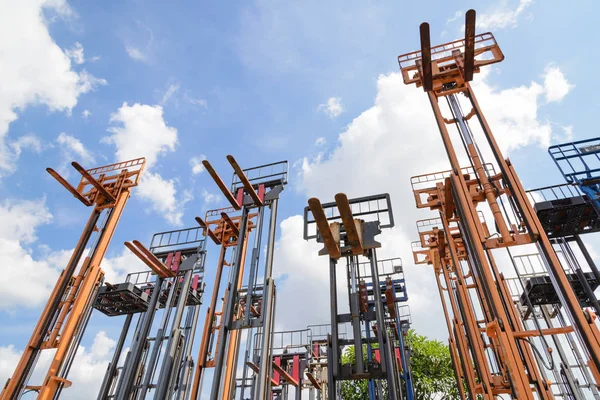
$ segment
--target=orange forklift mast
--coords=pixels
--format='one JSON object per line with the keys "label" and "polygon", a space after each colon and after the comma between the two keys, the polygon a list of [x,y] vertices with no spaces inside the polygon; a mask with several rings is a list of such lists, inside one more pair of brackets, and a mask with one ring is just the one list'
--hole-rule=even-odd
{"label": "orange forklift mast", "polygon": [[[196,368],[194,380],[192,386],[191,399],[197,399],[200,392],[206,369],[214,367],[218,346],[222,337],[221,320],[223,314],[224,300],[220,306],[220,310],[216,311],[220,299],[224,293],[220,290],[224,267],[231,266],[232,261],[226,261],[227,256],[232,257],[235,247],[237,249],[241,216],[237,215],[233,216],[238,211],[231,207],[207,211],[205,219],[196,216],[196,220],[204,231],[206,236],[211,238],[213,242],[221,247],[210,304],[207,310]],[[247,232],[244,238],[245,242],[242,247],[243,255],[242,261],[245,265],[245,257],[249,233],[255,228],[257,213],[252,213],[249,217]]]}
{"label": "orange forklift mast", "polygon": [[[83,176],[76,188],[71,185],[52,168],[46,170],[76,198],[88,207],[93,207],[90,217],[66,267],[62,272],[41,315],[30,339],[12,376],[7,382],[0,395],[0,400],[17,400],[26,392],[38,392],[38,399],[57,399],[64,388],[68,388],[71,384],[67,377],[92,310],[92,306],[104,277],[100,264],[106,252],[124,208],[130,196],[130,189],[138,185],[145,163],[144,157],[128,161],[86,170],[74,161],[71,165]],[[55,351],[44,379],[40,385],[29,385],[29,380],[40,354],[44,350]],[[88,255],[83,259],[83,254],[86,248],[90,249]],[[82,265],[78,273],[75,272],[78,265]]]}
{"label": "orange forklift mast", "polygon": [[[475,35],[475,10],[466,12],[465,39],[431,47],[427,22],[420,25],[421,50],[399,56],[398,60],[405,84],[413,84],[424,89],[429,99],[451,167],[450,171],[411,178],[417,208],[428,208],[440,212],[440,220],[421,233],[420,249],[415,251],[423,257],[422,262],[433,265],[441,296],[449,302],[444,303],[455,369],[458,379],[466,383],[467,393],[461,393],[462,397],[491,399],[504,393],[519,399],[554,398],[549,382],[539,364],[544,362],[531,338],[542,338],[548,354],[552,352],[543,338],[574,331],[581,340],[583,350],[596,385],[600,384],[600,333],[596,325],[594,314],[583,309],[510,161],[504,158],[470,85],[474,73],[479,72],[481,67],[502,61],[504,56],[491,33]],[[526,330],[514,304],[503,275],[492,254],[499,249],[505,249],[512,261],[510,248],[524,245],[536,245],[570,325],[544,329],[538,324],[533,331]],[[477,144],[469,122],[474,118],[475,129],[485,137],[485,143]],[[448,125],[454,125],[460,138],[458,147],[449,132]],[[493,218],[494,229],[491,233],[480,212]],[[486,164],[484,155],[492,155],[493,164]],[[467,166],[458,160],[468,160]],[[463,107],[471,108],[463,114]]]}
{"label": "orange forklift mast", "polygon": [[[206,235],[221,247],[211,302],[207,312],[191,394],[193,400],[199,399],[203,393],[202,384],[208,368],[212,369],[213,375],[209,398],[213,400],[230,400],[234,397],[264,399],[271,392],[272,363],[257,360],[271,360],[275,305],[275,285],[272,278],[273,258],[277,220],[278,198],[287,183],[287,161],[279,162],[243,169],[232,156],[227,156],[227,161],[233,169],[232,186],[227,186],[207,160],[203,161],[204,166],[230,204],[232,208],[209,211],[204,219],[196,218]],[[252,338],[256,331],[262,332],[260,351],[253,359]],[[244,355],[239,354],[243,330],[247,331],[248,343]],[[243,358],[242,371],[243,381],[236,387],[237,364]],[[223,290],[221,282],[225,265],[230,267]],[[250,370],[248,366],[251,362],[259,366],[257,371]],[[261,254],[264,254],[264,266],[261,271]],[[269,223],[264,222],[266,216]]]}

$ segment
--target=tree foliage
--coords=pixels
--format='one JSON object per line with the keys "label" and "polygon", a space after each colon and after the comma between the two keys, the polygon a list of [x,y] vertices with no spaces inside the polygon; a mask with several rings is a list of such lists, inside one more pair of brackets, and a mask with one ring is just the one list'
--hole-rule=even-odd
{"label": "tree foliage", "polygon": [[451,399],[458,399],[459,395],[454,372],[448,347],[440,341],[436,340],[432,340],[422,335],[419,335],[412,329],[408,331],[407,342],[412,351],[411,362],[411,369],[416,397],[419,400],[428,400],[436,398]]}
{"label": "tree foliage", "polygon": [[[359,400],[368,399],[368,389],[367,380],[359,380],[355,381],[343,381],[341,385],[341,394],[343,399],[352,400]],[[356,359],[354,346],[348,346],[345,350],[342,356],[342,365],[349,364],[354,365]],[[366,344],[363,347],[363,354],[366,354]]]}
{"label": "tree foliage", "polygon": [[[448,347],[440,341],[430,339],[411,330],[408,331],[407,342],[412,351],[410,363],[416,399],[421,400],[445,399],[450,400],[459,398],[458,390]],[[366,379],[356,381],[344,381],[341,385],[342,398],[346,400],[359,400],[368,399],[368,388]],[[355,364],[354,346],[348,346],[342,356],[342,364]],[[366,354],[366,345],[362,353]]]}

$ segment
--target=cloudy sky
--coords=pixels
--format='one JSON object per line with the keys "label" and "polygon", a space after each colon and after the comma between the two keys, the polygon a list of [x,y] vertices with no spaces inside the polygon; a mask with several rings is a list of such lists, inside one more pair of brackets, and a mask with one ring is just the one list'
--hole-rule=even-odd
{"label": "cloudy sky", "polygon": [[[316,196],[328,202],[341,190],[350,197],[386,192],[392,195],[397,227],[383,235],[382,257],[403,257],[415,329],[424,334],[444,340],[447,336],[432,275],[427,267],[411,265],[410,241],[416,239],[415,220],[433,216],[430,212],[415,209],[409,182],[410,176],[445,169],[445,156],[426,96],[419,89],[403,85],[395,57],[418,48],[418,24],[426,19],[431,24],[432,44],[460,38],[467,2],[307,1],[288,3],[266,0],[208,4],[132,0],[107,2],[52,0],[0,1],[0,381],[2,385],[16,363],[44,303],[81,232],[89,212],[44,172],[49,165],[71,179],[77,178],[67,163],[75,159],[87,168],[145,155],[148,169],[126,209],[103,265],[109,282],[122,279],[127,272],[141,268],[121,244],[135,238],[147,243],[154,232],[194,225],[193,216],[226,204],[200,163],[207,157],[219,171],[229,171],[224,155],[234,154],[243,168],[286,159],[290,164],[290,183],[281,198],[275,272],[278,284],[278,329],[295,329],[327,321],[327,260],[316,256],[317,245],[301,240],[302,210],[308,197]],[[597,135],[594,110],[599,106],[594,88],[598,52],[587,53],[585,49],[596,44],[598,3],[591,0],[582,0],[577,7],[560,0],[493,0],[477,2],[478,32],[493,31],[507,59],[475,77],[475,91],[501,146],[510,156],[527,188],[559,183],[562,179],[545,151],[550,144]],[[78,386],[97,387],[122,322],[94,314],[71,376]],[[212,263],[208,264],[207,282],[212,282]],[[80,398],[72,389],[69,398]]]}

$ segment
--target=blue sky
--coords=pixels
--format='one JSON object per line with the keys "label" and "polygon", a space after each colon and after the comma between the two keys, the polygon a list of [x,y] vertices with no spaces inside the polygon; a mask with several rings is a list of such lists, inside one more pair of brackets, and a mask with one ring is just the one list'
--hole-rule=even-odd
{"label": "blue sky", "polygon": [[[328,201],[338,190],[356,196],[386,191],[392,194],[399,227],[387,236],[389,256],[402,255],[408,268],[410,257],[409,240],[415,240],[414,220],[432,215],[414,210],[408,177],[444,168],[445,158],[424,93],[413,87],[405,87],[399,79],[396,56],[418,48],[418,24],[426,19],[431,24],[433,44],[458,39],[467,7],[478,9],[478,32],[493,31],[507,59],[475,78],[476,91],[501,144],[508,150],[527,188],[562,182],[545,149],[550,143],[596,136],[595,110],[599,104],[594,92],[599,52],[587,50],[596,45],[598,3],[582,0],[576,8],[564,1],[509,0],[436,2],[309,1],[289,3],[268,0],[221,3],[140,1],[106,2],[31,0],[17,2],[0,1],[0,214],[4,228],[0,228],[0,353],[14,360],[25,344],[49,290],[82,231],[88,212],[44,172],[48,166],[67,172],[67,161],[76,160],[88,167],[114,162],[120,156],[146,156],[152,159],[143,188],[136,188],[122,218],[107,257],[107,275],[119,277],[135,268],[132,257],[125,253],[121,242],[135,238],[147,243],[154,232],[193,225],[193,217],[225,204],[209,176],[194,166],[205,156],[225,178],[230,174],[224,155],[233,154],[243,167],[283,160],[290,161],[290,183],[280,204],[280,237],[274,273],[279,279],[278,325],[290,329],[327,321],[327,309],[314,311],[326,298],[325,260],[316,258],[315,245],[302,242],[300,215],[308,197],[316,195]],[[118,334],[118,323],[95,315],[83,342],[95,371],[102,371],[110,343]],[[429,293],[434,277],[420,272],[407,281],[413,312],[429,308],[440,319],[439,301]],[[421,332],[444,339],[443,321],[417,316],[414,323]],[[312,289],[315,294],[292,317],[285,307],[295,307],[292,300]],[[13,368],[2,364],[1,381]],[[209,259],[207,282],[212,282]]]}

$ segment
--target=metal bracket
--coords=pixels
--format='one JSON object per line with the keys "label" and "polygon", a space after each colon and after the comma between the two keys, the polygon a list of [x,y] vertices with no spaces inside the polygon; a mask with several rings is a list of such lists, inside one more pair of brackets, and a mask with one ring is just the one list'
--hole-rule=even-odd
{"label": "metal bracket", "polygon": [[93,203],[86,198],[80,193],[67,181],[59,174],[51,168],[46,168],[46,171],[60,183],[64,187],[77,199],[87,206],[91,206]]}
{"label": "metal bracket", "polygon": [[156,256],[143,246],[143,244],[136,240],[132,242],[124,242],[125,246],[131,251],[155,273],[162,278],[174,277],[175,273],[167,268]]}

